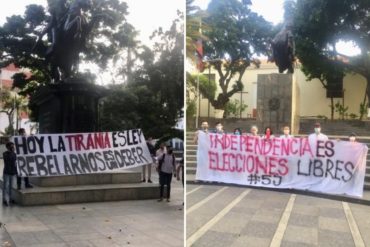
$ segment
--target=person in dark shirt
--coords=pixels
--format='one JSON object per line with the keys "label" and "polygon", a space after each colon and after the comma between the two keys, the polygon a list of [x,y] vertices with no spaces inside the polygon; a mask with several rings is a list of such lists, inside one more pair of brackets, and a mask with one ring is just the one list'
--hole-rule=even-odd
{"label": "person in dark shirt", "polygon": [[3,205],[7,206],[11,203],[15,203],[14,202],[11,198],[11,194],[13,181],[15,178],[17,174],[16,159],[16,155],[14,151],[14,143],[10,142],[9,141],[6,145],[7,152],[6,150],[3,154],[4,165],[3,174]]}
{"label": "person in dark shirt", "polygon": [[[24,177],[25,188],[32,188],[34,187],[30,184],[29,179],[28,177]],[[19,191],[21,189],[22,177],[18,176],[17,177],[17,187]],[[20,128],[18,131],[18,134],[21,136],[26,136],[26,132],[24,128]]]}

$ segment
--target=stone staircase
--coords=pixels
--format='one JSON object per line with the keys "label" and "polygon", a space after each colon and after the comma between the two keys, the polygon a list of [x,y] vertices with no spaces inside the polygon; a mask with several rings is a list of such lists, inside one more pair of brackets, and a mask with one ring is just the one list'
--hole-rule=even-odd
{"label": "stone staircase", "polygon": [[[196,165],[196,151],[197,147],[193,141],[193,139],[195,132],[187,132],[186,137],[186,176],[187,174],[186,180],[189,181],[195,181]],[[364,189],[369,190],[370,190],[370,150],[369,151],[367,156],[366,171]],[[370,138],[362,137],[363,138],[358,138],[358,141],[366,144],[369,148],[370,149]],[[347,139],[347,135],[345,136],[341,136],[340,139]],[[324,124],[322,124],[323,129],[324,131]],[[334,138],[338,138],[337,134]],[[348,128],[347,131],[348,133]],[[364,133],[366,132],[365,130]],[[361,133],[363,132],[358,132]]]}
{"label": "stone staircase", "polygon": [[[95,202],[111,201],[130,200],[155,199],[159,194],[159,188],[158,184],[141,183],[141,173],[136,171],[126,171],[112,172],[71,176],[60,176],[48,177],[30,178],[30,182],[34,185],[34,188],[17,190],[14,187],[12,192],[16,203],[23,206],[40,205]],[[0,182],[0,188],[4,185],[1,177]]]}

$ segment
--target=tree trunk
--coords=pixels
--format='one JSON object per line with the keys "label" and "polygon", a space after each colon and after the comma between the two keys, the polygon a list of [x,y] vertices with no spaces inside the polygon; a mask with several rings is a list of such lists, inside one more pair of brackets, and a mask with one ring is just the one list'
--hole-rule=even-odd
{"label": "tree trunk", "polygon": [[335,111],[334,107],[335,109],[334,104],[334,99],[335,98],[331,97],[331,106],[330,104],[331,110],[331,120],[334,120],[334,112]]}
{"label": "tree trunk", "polygon": [[[367,94],[368,99],[370,99],[370,86],[369,87],[370,81],[370,74],[365,77],[367,82],[366,92]],[[368,108],[370,108],[370,100],[369,100],[368,104]]]}

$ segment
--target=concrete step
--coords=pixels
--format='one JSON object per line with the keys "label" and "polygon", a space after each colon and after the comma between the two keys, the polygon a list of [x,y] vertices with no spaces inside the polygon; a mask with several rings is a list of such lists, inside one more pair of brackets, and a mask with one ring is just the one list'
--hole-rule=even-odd
{"label": "concrete step", "polygon": [[187,162],[186,167],[187,168],[195,168],[196,166],[196,162],[190,162],[192,163]]}
{"label": "concrete step", "polygon": [[187,155],[186,159],[187,157],[187,162],[192,161],[196,161],[197,157],[196,155]]}
{"label": "concrete step", "polygon": [[190,174],[195,174],[196,172],[196,167],[187,167],[186,169],[186,173],[187,175]]}
{"label": "concrete step", "polygon": [[111,184],[137,183],[141,182],[141,172],[125,171],[119,171],[115,172],[111,172],[90,174],[63,176],[38,177],[30,177],[30,181],[31,183],[40,187],[50,187],[69,186],[88,185]]}
{"label": "concrete step", "polygon": [[[45,205],[77,203],[98,202],[110,201],[133,200],[154,199],[159,197],[159,187],[157,184],[137,183],[132,184],[110,184],[70,186],[56,187],[35,187],[31,189],[27,189],[19,190],[13,189],[12,193],[17,204],[24,206]],[[0,179],[0,185],[2,188],[3,181]]]}

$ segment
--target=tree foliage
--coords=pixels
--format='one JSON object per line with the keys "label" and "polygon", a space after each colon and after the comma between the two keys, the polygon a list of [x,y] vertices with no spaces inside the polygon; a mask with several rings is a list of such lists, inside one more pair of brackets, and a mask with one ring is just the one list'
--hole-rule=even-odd
{"label": "tree foliage", "polygon": [[[27,68],[31,70],[32,76],[21,81],[16,80],[15,85],[21,89],[26,89],[27,93],[33,92],[36,88],[30,87],[26,88],[26,84],[30,83],[35,87],[49,83],[51,80],[51,75],[50,66],[45,62],[46,58],[46,49],[51,45],[47,38],[42,39],[43,46],[36,46],[37,39],[45,29],[53,13],[60,12],[63,14],[63,10],[60,6],[64,0],[48,0],[48,8],[39,5],[33,4],[27,6],[24,15],[14,15],[7,18],[7,22],[0,28],[0,66],[4,67],[8,64],[13,63],[19,67]],[[95,25],[87,39],[86,45],[80,55],[80,61],[89,62],[97,64],[101,70],[105,70],[114,61],[120,58],[122,48],[131,47],[135,40],[136,32],[131,25],[126,22],[127,8],[127,3],[116,0],[108,0],[104,1],[96,0],[92,0],[92,8],[86,13],[88,18],[99,17]]]}
{"label": "tree foliage", "polygon": [[[207,11],[208,16],[203,21],[211,28],[204,32],[208,39],[204,46],[205,54],[205,59],[207,60],[208,66],[212,66],[217,72],[219,76],[219,84],[221,91],[215,99],[210,101],[213,107],[217,109],[223,109],[231,96],[235,93],[243,89],[243,85],[241,81],[245,71],[251,65],[259,66],[259,60],[255,57],[266,54],[269,46],[269,37],[271,37],[272,25],[261,16],[251,11],[250,7],[251,2],[247,0],[242,1],[234,0],[227,1],[219,0],[212,0],[209,5]],[[237,76],[236,81],[232,81],[235,76]]]}
{"label": "tree foliage", "polygon": [[[368,85],[370,81],[370,21],[369,17],[370,9],[370,2],[366,0],[348,0],[344,1],[326,0],[298,0],[296,4],[293,23],[296,43],[296,54],[303,66],[302,70],[307,75],[308,79],[318,78],[321,81],[326,81],[326,85],[330,85],[330,80],[335,81],[335,78],[342,77],[347,72],[353,72],[365,76]],[[360,54],[355,56],[348,56],[337,51],[337,45],[339,41],[353,42],[360,50]],[[370,87],[367,85],[367,95],[369,98],[370,92]]]}
{"label": "tree foliage", "polygon": [[153,51],[146,47],[138,56],[144,63],[133,73],[132,81],[123,85],[111,85],[112,94],[103,100],[101,123],[103,130],[118,130],[134,128],[141,128],[147,137],[159,138],[165,136],[177,136],[183,138],[182,132],[173,129],[177,121],[183,114],[184,91],[183,90],[183,59],[184,55],[183,48],[183,26],[182,21],[183,17],[181,12],[179,18],[175,20],[169,30],[165,31],[161,28],[155,31],[152,38],[156,40]]}
{"label": "tree foliage", "polygon": [[0,113],[5,113],[8,119],[8,126],[5,130],[4,134],[9,135],[13,135],[14,133],[14,114],[18,111],[26,111],[27,109],[27,102],[26,98],[21,96],[17,96],[16,94],[12,94],[11,90],[10,90],[6,88],[2,88],[0,92],[0,109],[1,107]]}

